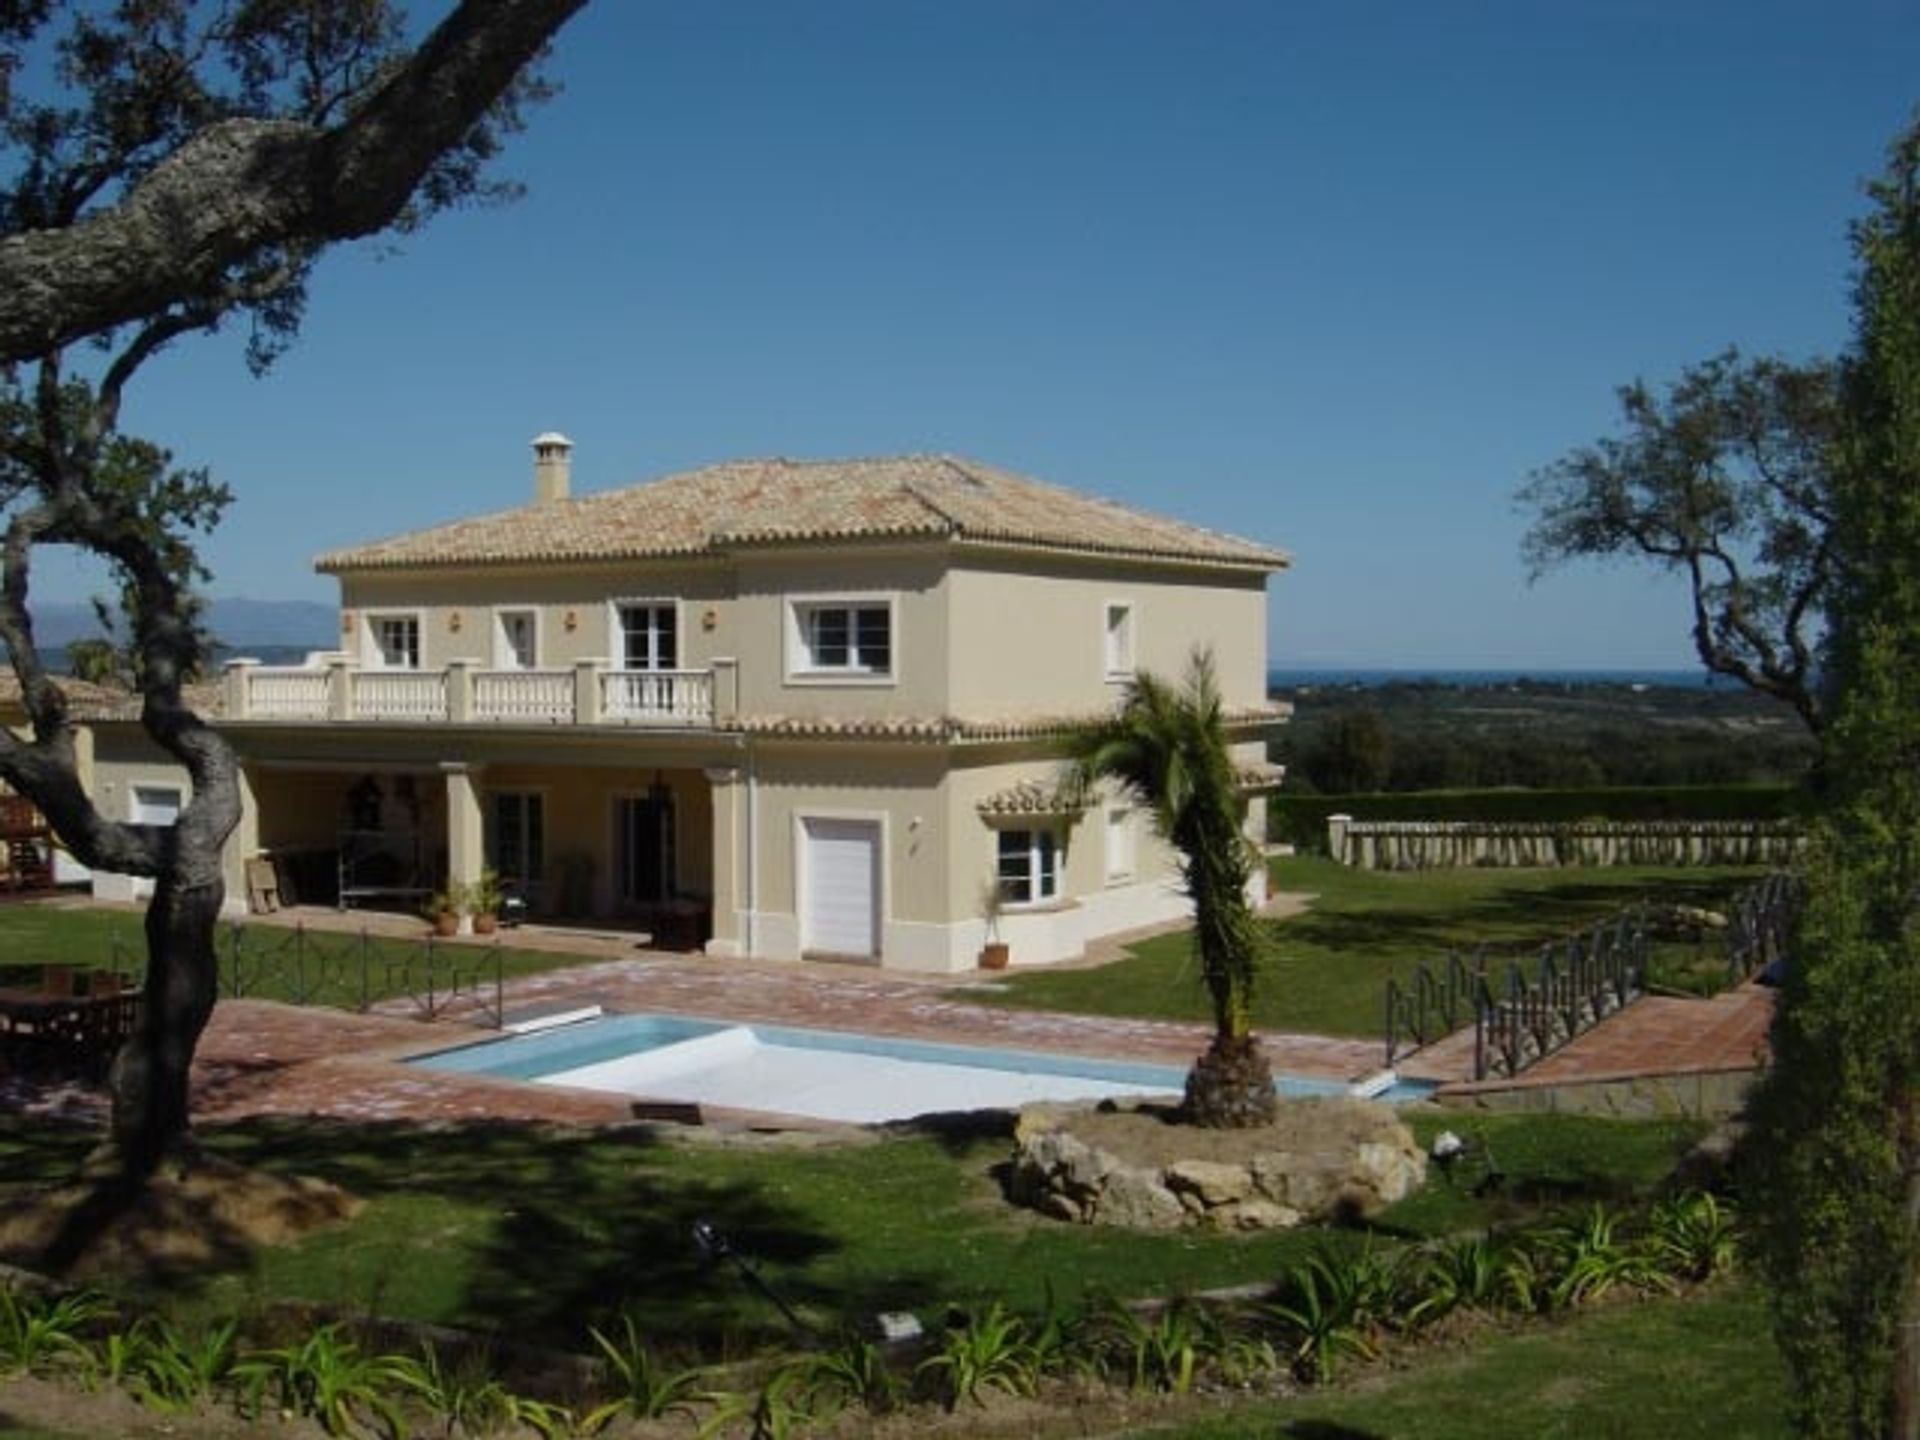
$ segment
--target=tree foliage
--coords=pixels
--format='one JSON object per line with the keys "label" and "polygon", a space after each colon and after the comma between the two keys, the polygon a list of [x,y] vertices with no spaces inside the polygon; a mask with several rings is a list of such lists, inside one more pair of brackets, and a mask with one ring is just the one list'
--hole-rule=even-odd
{"label": "tree foliage", "polygon": [[[144,1174],[187,1129],[187,1068],[213,1002],[213,927],[222,903],[221,846],[240,816],[233,752],[182,695],[208,650],[194,588],[204,578],[195,548],[230,499],[224,487],[118,427],[123,391],[144,366],[182,337],[245,321],[252,365],[264,368],[298,330],[313,266],[329,243],[390,228],[410,229],[447,207],[509,194],[485,170],[526,103],[546,93],[526,67],[582,0],[462,0],[415,48],[405,45],[399,11],[387,0],[237,0],[217,7],[185,0],[0,4],[0,633],[19,681],[32,735],[0,734],[0,777],[38,803],[67,847],[89,867],[154,878],[144,1022],[113,1066],[113,1134],[131,1173]],[[187,771],[192,795],[174,826],[159,827],[107,819],[81,787],[66,696],[43,662],[32,630],[33,555],[44,545],[79,547],[105,560],[121,590],[129,671],[146,733]]]}
{"label": "tree foliage", "polygon": [[1533,474],[1518,499],[1535,517],[1522,545],[1535,576],[1580,557],[1635,557],[1684,574],[1691,589],[1693,643],[1704,666],[1784,701],[1817,733],[1824,723],[1817,683],[1818,631],[1832,575],[1829,459],[1837,425],[1835,367],[1824,360],[1797,365],[1770,358],[1747,359],[1731,349],[1689,368],[1661,395],[1638,380],[1618,390],[1624,432],[1580,448]]}
{"label": "tree foliage", "polygon": [[1246,896],[1259,856],[1244,832],[1244,813],[1211,653],[1195,652],[1183,684],[1176,687],[1146,672],[1136,674],[1115,717],[1078,734],[1070,743],[1076,787],[1084,790],[1101,780],[1113,781],[1150,809],[1156,830],[1179,852],[1183,884],[1195,908],[1195,950],[1213,1013],[1216,1039],[1189,1077],[1186,1109],[1191,1120],[1204,1125],[1244,1125],[1272,1118],[1272,1076],[1251,1033],[1251,999],[1264,939]]}
{"label": "tree foliage", "polygon": [[1857,275],[1855,340],[1842,365],[1843,420],[1832,469],[1830,542],[1836,566],[1830,605],[1830,719],[1825,738],[1826,796],[1807,867],[1807,900],[1772,1036],[1774,1063],[1753,1107],[1761,1256],[1772,1285],[1778,1339],[1794,1374],[1799,1426],[1809,1436],[1914,1436],[1920,1433],[1920,118],[1893,146],[1888,171],[1871,189],[1875,209],[1854,228]]}

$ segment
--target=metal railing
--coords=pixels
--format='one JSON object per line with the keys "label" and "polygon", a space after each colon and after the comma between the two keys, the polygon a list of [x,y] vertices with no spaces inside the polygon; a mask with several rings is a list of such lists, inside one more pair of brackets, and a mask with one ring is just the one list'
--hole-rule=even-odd
{"label": "metal railing", "polygon": [[1561,944],[1544,947],[1531,967],[1519,960],[1508,965],[1503,986],[1490,986],[1482,995],[1475,1014],[1474,1079],[1518,1074],[1645,994],[1648,942],[1644,910],[1638,906]]}
{"label": "metal railing", "polygon": [[1784,961],[1803,896],[1803,884],[1797,873],[1781,871],[1771,874],[1739,896],[1729,905],[1726,937],[1727,985],[1739,985],[1764,969]]}
{"label": "metal railing", "polygon": [[[224,926],[216,946],[218,994],[222,999],[267,999],[295,1005],[344,1009],[364,1013],[389,1004],[427,1021],[458,1011],[461,1017],[499,1029],[504,1015],[504,964],[499,940],[487,945],[444,943],[428,937],[413,941],[369,934],[235,923]],[[122,947],[115,936],[117,959]]]}
{"label": "metal railing", "polygon": [[1486,990],[1485,953],[1477,951],[1471,964],[1449,952],[1437,974],[1431,965],[1423,963],[1416,968],[1408,985],[1403,986],[1397,977],[1390,977],[1387,984],[1385,1062],[1390,1068],[1402,1053],[1423,1047],[1464,1027],[1474,1016]]}

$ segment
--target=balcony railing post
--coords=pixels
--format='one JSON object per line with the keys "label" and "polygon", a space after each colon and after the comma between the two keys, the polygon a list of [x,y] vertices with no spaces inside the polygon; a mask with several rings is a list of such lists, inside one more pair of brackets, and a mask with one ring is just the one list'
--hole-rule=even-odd
{"label": "balcony railing post", "polygon": [[468,723],[473,717],[473,661],[465,659],[452,659],[446,665],[446,694],[447,718],[450,723]]}
{"label": "balcony railing post", "polygon": [[350,661],[342,656],[328,660],[327,719],[337,721],[347,721],[354,717],[353,671]]}
{"label": "balcony railing post", "polygon": [[250,717],[252,672],[262,663],[257,659],[250,657],[237,657],[227,662],[224,675],[224,706],[227,719],[244,720]]}
{"label": "balcony railing post", "polygon": [[601,682],[602,662],[597,659],[583,659],[575,662],[574,673],[574,720],[576,724],[591,725],[602,723]]}

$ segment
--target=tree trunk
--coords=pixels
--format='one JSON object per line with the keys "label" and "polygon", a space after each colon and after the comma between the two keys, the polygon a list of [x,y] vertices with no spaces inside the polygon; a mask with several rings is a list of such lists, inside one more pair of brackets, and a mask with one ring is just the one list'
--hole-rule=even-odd
{"label": "tree trunk", "polygon": [[209,883],[182,885],[175,873],[160,876],[145,918],[148,960],[141,1024],[116,1057],[110,1073],[111,1137],[119,1165],[130,1179],[144,1179],[190,1134],[189,1075],[195,1049],[212,1011],[216,995],[216,927],[224,899],[224,885],[217,876]]}
{"label": "tree trunk", "polygon": [[1271,1067],[1257,1039],[1250,1034],[1232,1035],[1218,1034],[1188,1072],[1182,1114],[1187,1122],[1200,1127],[1246,1129],[1272,1124],[1278,1110]]}

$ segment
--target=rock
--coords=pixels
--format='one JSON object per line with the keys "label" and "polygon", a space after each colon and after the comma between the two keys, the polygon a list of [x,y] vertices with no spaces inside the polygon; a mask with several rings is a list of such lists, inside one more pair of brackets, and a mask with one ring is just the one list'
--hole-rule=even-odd
{"label": "rock", "polygon": [[1134,1228],[1153,1229],[1180,1228],[1188,1222],[1188,1213],[1178,1198],[1149,1173],[1129,1167],[1117,1167],[1109,1172],[1090,1218],[1100,1223]]}
{"label": "rock", "polygon": [[1040,1213],[1051,1218],[1072,1222],[1077,1222],[1087,1218],[1084,1207],[1059,1191],[1048,1191],[1039,1197],[1034,1206]]}
{"label": "rock", "polygon": [[1304,1218],[1299,1211],[1257,1198],[1247,1198],[1208,1212],[1207,1222],[1217,1228],[1248,1231],[1286,1229],[1297,1227]]}
{"label": "rock", "polygon": [[1252,1176],[1245,1166],[1199,1160],[1181,1160],[1167,1167],[1164,1172],[1164,1184],[1178,1195],[1193,1194],[1206,1207],[1215,1207],[1245,1198],[1252,1193],[1254,1184]]}

